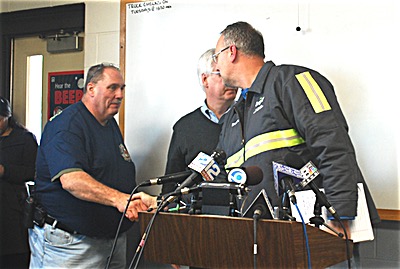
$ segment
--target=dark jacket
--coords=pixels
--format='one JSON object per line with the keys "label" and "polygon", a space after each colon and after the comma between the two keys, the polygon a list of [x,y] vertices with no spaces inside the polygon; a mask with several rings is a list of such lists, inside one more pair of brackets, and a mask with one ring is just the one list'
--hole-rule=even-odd
{"label": "dark jacket", "polygon": [[37,143],[33,134],[20,128],[15,128],[8,136],[0,137],[0,162],[5,168],[5,173],[0,179],[0,204],[1,208],[0,215],[0,233],[1,238],[0,255],[23,253],[29,252],[27,236],[27,229],[23,228],[22,221],[22,217],[23,203],[26,198],[26,191],[24,183],[34,179],[35,173],[35,164],[37,149]]}
{"label": "dark jacket", "polygon": [[272,161],[284,164],[285,156],[290,152],[297,154],[304,163],[311,160],[320,170],[323,180],[322,184],[324,188],[328,199],[340,216],[352,217],[356,216],[357,204],[357,182],[364,183],[371,218],[373,222],[379,219],[375,206],[356,161],[354,148],[348,134],[348,127],[330,82],[320,74],[312,70],[300,66],[286,65],[276,66],[271,62],[267,62],[260,71],[248,92],[246,100],[242,97],[226,117],[223,127],[218,147],[226,151],[227,157],[227,167],[247,166],[256,165],[263,169],[264,177],[261,183],[253,187],[248,199],[251,202],[261,189],[265,188],[274,205],[278,205],[279,201],[273,175]]}

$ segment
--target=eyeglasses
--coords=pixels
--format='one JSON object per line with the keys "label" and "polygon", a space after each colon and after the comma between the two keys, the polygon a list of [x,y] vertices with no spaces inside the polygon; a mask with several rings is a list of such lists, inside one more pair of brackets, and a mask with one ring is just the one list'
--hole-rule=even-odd
{"label": "eyeglasses", "polygon": [[231,47],[229,46],[226,47],[222,49],[216,53],[212,55],[212,58],[215,63],[219,62],[218,61],[218,58],[219,54],[228,49],[229,48]]}
{"label": "eyeglasses", "polygon": [[87,84],[92,81],[93,78],[98,75],[98,74],[103,72],[104,68],[109,67],[115,68],[115,69],[119,70],[119,67],[111,63],[103,62],[105,63],[103,63],[93,66],[89,69],[86,81],[85,88],[86,89]]}
{"label": "eyeglasses", "polygon": [[111,67],[116,69],[119,70],[119,69],[120,68],[115,65],[111,63],[104,62],[104,63],[99,64],[94,66],[90,68],[89,73],[92,73],[90,77],[92,79],[95,75],[97,73],[107,67]]}
{"label": "eyeglasses", "polygon": [[220,75],[220,72],[218,71],[212,71],[214,72],[210,72],[210,74],[219,75]]}

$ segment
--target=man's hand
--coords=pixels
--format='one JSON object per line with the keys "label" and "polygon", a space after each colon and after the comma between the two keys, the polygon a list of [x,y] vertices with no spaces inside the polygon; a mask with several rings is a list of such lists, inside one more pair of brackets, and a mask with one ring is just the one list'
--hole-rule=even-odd
{"label": "man's hand", "polygon": [[131,200],[141,200],[143,204],[147,207],[146,210],[150,208],[154,209],[157,208],[157,197],[153,196],[150,195],[143,192],[140,192],[133,195]]}
{"label": "man's hand", "polygon": [[158,208],[157,207],[157,198],[154,196],[149,195],[143,192],[141,192],[133,195],[127,211],[125,215],[126,217],[132,221],[137,221],[139,212],[148,211],[146,210]]}

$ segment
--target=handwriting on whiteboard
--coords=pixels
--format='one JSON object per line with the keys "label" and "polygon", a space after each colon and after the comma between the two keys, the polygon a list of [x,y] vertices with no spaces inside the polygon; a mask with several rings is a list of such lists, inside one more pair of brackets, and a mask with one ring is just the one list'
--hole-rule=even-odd
{"label": "handwriting on whiteboard", "polygon": [[168,0],[158,0],[156,1],[142,2],[132,3],[128,3],[127,6],[128,13],[133,14],[147,13],[159,11],[171,8],[173,7],[170,5]]}

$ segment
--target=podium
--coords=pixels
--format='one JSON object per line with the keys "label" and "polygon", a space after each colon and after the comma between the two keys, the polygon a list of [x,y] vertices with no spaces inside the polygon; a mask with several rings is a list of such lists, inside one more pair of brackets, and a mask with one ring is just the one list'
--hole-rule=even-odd
{"label": "podium", "polygon": [[[144,259],[148,261],[165,264],[175,264],[206,268],[253,268],[254,263],[253,246],[253,219],[211,215],[195,215],[168,213],[158,213],[148,236],[144,251]],[[257,224],[257,268],[307,268],[308,264],[305,240],[302,223],[277,220],[259,220]],[[309,244],[312,268],[325,268],[343,261],[347,260],[346,249],[346,240],[311,226],[307,225],[307,232]],[[139,218],[142,235],[153,213],[141,213]],[[351,254],[353,245],[350,240],[349,244]]]}

